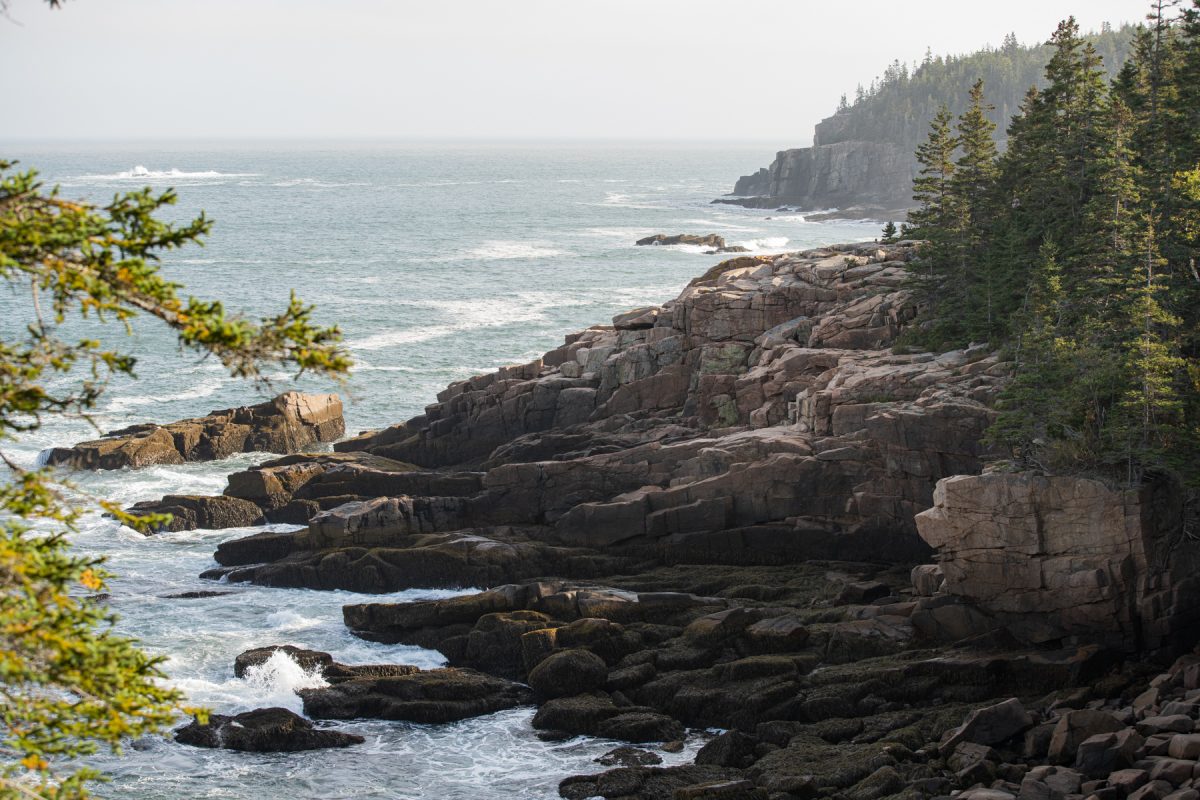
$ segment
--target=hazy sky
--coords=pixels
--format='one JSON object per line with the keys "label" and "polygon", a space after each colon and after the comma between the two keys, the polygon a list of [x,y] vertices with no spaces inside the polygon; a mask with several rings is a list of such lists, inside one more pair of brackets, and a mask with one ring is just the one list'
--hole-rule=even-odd
{"label": "hazy sky", "polygon": [[11,22],[0,19],[0,139],[101,138],[395,137],[709,139],[765,140],[781,147],[809,144],[813,124],[833,111],[840,95],[877,76],[893,58],[916,61],[930,46],[935,53],[960,53],[998,42],[1008,30],[1027,42],[1047,39],[1059,19],[1074,13],[1086,29],[1142,18],[1149,2],[1128,0],[536,0],[69,0],[61,11],[49,11],[41,0],[10,0]]}

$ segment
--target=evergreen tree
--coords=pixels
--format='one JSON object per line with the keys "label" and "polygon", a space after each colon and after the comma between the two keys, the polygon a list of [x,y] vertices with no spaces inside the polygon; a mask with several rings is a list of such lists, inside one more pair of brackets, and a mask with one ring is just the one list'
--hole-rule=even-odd
{"label": "evergreen tree", "polygon": [[897,241],[898,235],[897,228],[894,222],[888,221],[884,226],[882,230],[882,235],[881,242],[886,243],[892,243]]}
{"label": "evergreen tree", "polygon": [[994,216],[997,149],[994,140],[995,125],[987,115],[994,107],[984,101],[983,79],[977,79],[970,92],[970,104],[958,121],[957,137],[961,151],[952,181],[952,189],[958,213],[957,248],[958,265],[956,279],[960,288],[953,294],[962,296],[962,333],[964,338],[990,340],[998,333],[996,309],[1001,282],[1001,265],[988,257],[989,227]]}
{"label": "evergreen tree", "polygon": [[919,206],[910,217],[912,235],[928,239],[917,262],[922,344],[956,345],[978,337],[1005,343],[1014,357],[1012,380],[1001,396],[991,438],[1028,466],[1054,471],[1083,471],[1136,483],[1150,469],[1173,468],[1192,484],[1200,484],[1200,268],[1200,39],[1200,0],[1175,18],[1171,0],[1154,0],[1148,26],[1138,34],[1133,57],[1109,88],[1099,54],[1070,18],[1057,27],[1042,89],[1031,88],[1008,128],[1007,152],[995,157],[982,83],[975,82],[954,136],[949,133],[947,114],[939,115],[918,155],[923,168],[913,187]]}

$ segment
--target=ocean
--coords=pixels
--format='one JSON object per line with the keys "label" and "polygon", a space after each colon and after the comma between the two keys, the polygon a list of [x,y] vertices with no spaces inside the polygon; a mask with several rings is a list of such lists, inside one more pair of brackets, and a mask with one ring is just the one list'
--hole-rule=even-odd
{"label": "ocean", "polygon": [[[228,377],[219,364],[182,351],[162,327],[138,321],[130,337],[111,324],[102,336],[138,357],[137,379],[113,382],[93,418],[103,431],[142,421],[165,422],[258,401],[289,388],[343,393],[349,433],[397,423],[419,413],[447,383],[507,364],[525,362],[560,344],[565,334],[609,321],[615,313],[672,299],[689,280],[726,256],[705,255],[700,247],[634,247],[635,239],[655,233],[716,233],[754,253],[772,253],[877,237],[880,224],[868,221],[808,221],[800,214],[709,204],[771,154],[765,145],[566,143],[260,143],[4,144],[0,156],[37,169],[66,196],[104,204],[117,192],[146,186],[176,189],[179,200],[164,216],[183,221],[204,210],[216,223],[206,245],[168,253],[163,272],[198,297],[223,299],[227,307],[257,318],[283,309],[291,289],[318,307],[317,320],[340,326],[356,366],[342,386],[272,371],[270,388]],[[186,747],[156,736],[134,742],[119,756],[100,754],[87,761],[113,778],[96,793],[111,798],[429,798],[471,800],[487,797],[554,798],[562,777],[602,769],[592,761],[617,743],[584,738],[542,743],[531,729],[532,706],[443,726],[361,721],[338,726],[368,738],[356,748],[290,754],[251,754]],[[199,531],[145,537],[92,513],[71,541],[80,552],[104,555],[113,573],[110,605],[120,618],[119,628],[166,658],[165,671],[190,702],[227,714],[270,705],[301,709],[294,690],[320,681],[280,655],[244,680],[233,677],[234,656],[252,647],[283,643],[326,651],[343,663],[409,663],[431,668],[444,662],[435,651],[365,642],[351,637],[341,623],[341,605],[365,598],[351,593],[230,586],[227,596],[174,600],[164,595],[217,587],[199,579],[218,543],[259,530]],[[270,457],[245,454],[220,462],[70,476],[80,492],[126,504],[167,494],[220,493],[229,473]],[[21,463],[33,466],[42,450],[97,436],[84,419],[55,419],[4,449]],[[32,311],[26,294],[0,296],[0,336],[19,336]],[[450,596],[457,592],[414,588],[382,599],[406,600]],[[683,754],[662,754],[666,764],[689,762],[701,742],[695,736]],[[71,323],[66,333],[97,335],[95,326]]]}

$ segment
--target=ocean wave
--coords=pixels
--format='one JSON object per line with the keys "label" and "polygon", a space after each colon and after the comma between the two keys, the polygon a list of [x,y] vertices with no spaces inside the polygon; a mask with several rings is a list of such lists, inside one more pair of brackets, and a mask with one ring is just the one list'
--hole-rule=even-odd
{"label": "ocean wave", "polygon": [[789,241],[789,237],[764,237],[737,242],[736,244],[747,248],[752,251],[756,252],[766,250],[778,250],[785,247]]}
{"label": "ocean wave", "polygon": [[470,250],[466,254],[467,258],[486,259],[493,260],[545,258],[572,255],[566,251],[554,247],[544,242],[501,241],[487,241],[482,245]]}
{"label": "ocean wave", "polygon": [[95,174],[76,176],[74,180],[105,181],[122,181],[126,180],[147,181],[206,179],[213,179],[257,177],[259,173],[226,173],[214,170],[192,171],[186,171],[173,168],[166,170],[155,170],[149,169],[142,165],[137,165],[130,170],[109,174]]}
{"label": "ocean wave", "polygon": [[197,678],[183,678],[170,681],[173,686],[182,691],[191,701],[210,706],[215,706],[224,711],[236,711],[267,707],[282,707],[302,714],[303,704],[297,692],[302,689],[322,688],[328,685],[319,666],[308,672],[282,650],[276,650],[266,661],[247,670],[243,678],[234,678],[219,682]]}
{"label": "ocean wave", "polygon": [[313,178],[292,178],[271,183],[272,187],[283,188],[301,187],[312,188],[334,188],[370,186],[370,182],[342,182],[324,181]]}
{"label": "ocean wave", "polygon": [[530,302],[528,294],[472,300],[426,300],[405,304],[418,309],[429,309],[452,321],[448,323],[428,325],[410,329],[385,331],[348,342],[350,351],[362,350],[367,351],[423,342],[472,330],[533,322],[542,318],[546,309],[552,304],[548,300],[556,296],[546,292],[547,302]]}
{"label": "ocean wave", "polygon": [[657,203],[647,202],[643,199],[645,195],[618,193],[620,192],[605,192],[605,198],[598,205],[609,207],[613,207],[635,209],[657,209],[666,207],[661,203]]}
{"label": "ocean wave", "polygon": [[762,227],[753,227],[726,222],[718,221],[714,219],[688,219],[680,221],[682,225],[707,227],[735,231],[752,233],[764,231]]}

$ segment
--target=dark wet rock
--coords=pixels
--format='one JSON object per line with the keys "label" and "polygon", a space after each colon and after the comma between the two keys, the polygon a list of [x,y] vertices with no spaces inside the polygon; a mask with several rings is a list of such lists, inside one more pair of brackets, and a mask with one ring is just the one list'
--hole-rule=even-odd
{"label": "dark wet rock", "polygon": [[137,503],[127,509],[128,513],[138,516],[170,514],[170,521],[152,526],[153,532],[193,530],[197,528],[216,529],[248,527],[265,523],[265,518],[260,508],[250,502],[237,498],[221,496],[216,497],[187,495],[166,495],[158,501]]}
{"label": "dark wet rock", "polygon": [[528,683],[539,697],[548,699],[586,693],[603,688],[608,677],[608,668],[603,659],[594,653],[580,649],[570,649],[556,652],[544,659],[528,673]]}
{"label": "dark wet rock", "polygon": [[441,493],[449,496],[479,491],[479,477],[470,473],[441,477],[421,472],[411,465],[367,453],[317,453],[290,455],[268,461],[230,475],[225,493],[215,496],[187,496],[180,511],[180,498],[173,496],[138,503],[127,510],[136,514],[171,513],[176,516],[171,529],[220,529],[248,524],[277,523],[304,525],[315,516],[337,506],[390,492]]}
{"label": "dark wet rock", "polygon": [[248,452],[292,453],[318,443],[334,441],[345,433],[341,402],[337,395],[319,395],[288,392],[262,404],[212,412],[205,417],[180,421],[163,426],[152,424],[137,425],[108,433],[102,439],[79,443],[70,448],[54,448],[48,454],[47,463],[85,469],[115,469],[222,459],[237,453]]}
{"label": "dark wet rock", "polygon": [[234,591],[212,590],[191,590],[165,595],[160,595],[165,599],[203,599],[238,594]]}
{"label": "dark wet rock", "polygon": [[531,697],[529,690],[521,685],[471,670],[447,668],[381,677],[355,677],[326,687],[299,690],[306,714],[319,719],[344,719],[365,718],[408,721],[422,723],[446,723],[527,704]]}
{"label": "dark wet rock", "polygon": [[[574,776],[566,779],[559,784],[559,795],[568,800],[584,800],[588,798],[601,797],[610,799],[635,797],[646,800],[674,800],[677,792],[705,784],[741,780],[741,775],[735,770],[707,765],[687,765],[675,767],[646,767],[618,768],[598,775]],[[688,797],[704,797],[701,795],[688,795]]]}
{"label": "dark wet rock", "polygon": [[310,721],[284,708],[268,708],[255,710],[231,716],[211,715],[204,725],[195,720],[174,732],[175,741],[194,746],[256,752],[288,752],[350,746],[366,741],[362,736],[314,727]]}
{"label": "dark wet rock", "polygon": [[746,767],[753,763],[758,742],[752,737],[737,731],[725,731],[706,744],[697,752],[695,764],[708,764],[726,767]]}
{"label": "dark wet rock", "polygon": [[634,706],[617,706],[609,695],[601,692],[552,699],[541,705],[533,720],[533,726],[539,729],[556,730],[622,740],[637,743],[675,740],[683,737],[684,729],[679,722],[650,708]]}
{"label": "dark wet rock", "polygon": [[627,746],[620,746],[595,759],[595,761],[603,766],[612,767],[627,767],[652,766],[662,763],[662,758],[654,753],[643,749]]}
{"label": "dark wet rock", "polygon": [[289,645],[274,645],[244,651],[235,658],[234,667],[235,677],[243,678],[251,668],[263,665],[278,652],[282,652],[306,672],[319,672],[324,679],[332,684],[359,678],[380,678],[406,676],[421,671],[416,666],[399,664],[347,665],[336,662],[329,653],[304,649]]}

